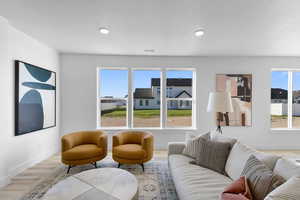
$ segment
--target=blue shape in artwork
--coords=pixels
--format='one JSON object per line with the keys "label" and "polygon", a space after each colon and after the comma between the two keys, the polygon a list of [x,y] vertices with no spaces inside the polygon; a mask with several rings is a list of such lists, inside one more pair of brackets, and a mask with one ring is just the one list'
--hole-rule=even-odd
{"label": "blue shape in artwork", "polygon": [[48,84],[33,82],[23,82],[22,85],[27,87],[35,89],[50,90],[54,90],[56,89],[55,86]]}
{"label": "blue shape in artwork", "polygon": [[44,114],[42,100],[41,95],[38,91],[34,90],[30,90],[23,96],[19,104],[19,133],[21,134],[37,130],[43,129],[44,123]]}
{"label": "blue shape in artwork", "polygon": [[28,71],[33,77],[39,81],[44,82],[48,81],[50,79],[52,72],[41,68],[33,67],[32,65],[24,63],[25,66]]}

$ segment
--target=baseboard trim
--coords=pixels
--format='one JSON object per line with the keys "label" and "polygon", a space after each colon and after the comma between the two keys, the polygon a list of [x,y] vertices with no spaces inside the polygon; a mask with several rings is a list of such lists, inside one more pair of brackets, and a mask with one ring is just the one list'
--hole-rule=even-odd
{"label": "baseboard trim", "polygon": [[11,178],[12,178],[19,174],[25,170],[46,159],[59,152],[57,151],[59,150],[55,150],[53,151],[45,152],[38,155],[18,165],[12,169],[10,170],[6,176],[0,177],[0,188],[5,186],[9,184],[11,182]]}

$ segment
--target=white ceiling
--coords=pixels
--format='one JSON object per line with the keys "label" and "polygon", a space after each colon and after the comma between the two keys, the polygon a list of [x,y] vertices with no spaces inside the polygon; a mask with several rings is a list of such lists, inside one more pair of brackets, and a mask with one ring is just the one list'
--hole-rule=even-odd
{"label": "white ceiling", "polygon": [[[0,0],[0,15],[6,18],[12,25],[37,39],[62,52],[88,53],[99,54],[144,55],[277,55],[300,56],[300,0],[106,0]],[[195,37],[193,33],[197,28],[205,28],[205,35],[201,38]],[[110,29],[110,35],[101,35],[98,31],[98,27],[106,27]],[[155,49],[155,53],[144,52],[145,49]]]}

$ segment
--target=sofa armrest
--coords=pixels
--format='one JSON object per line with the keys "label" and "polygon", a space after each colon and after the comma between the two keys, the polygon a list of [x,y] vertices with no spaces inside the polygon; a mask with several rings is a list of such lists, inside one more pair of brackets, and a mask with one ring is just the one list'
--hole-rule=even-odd
{"label": "sofa armrest", "polygon": [[177,154],[182,154],[183,151],[186,145],[185,142],[169,142],[168,145],[168,155]]}
{"label": "sofa armrest", "polygon": [[115,147],[123,144],[123,142],[122,135],[120,134],[116,134],[118,135],[113,135],[113,139],[112,137],[113,141],[113,147]]}
{"label": "sofa armrest", "polygon": [[66,135],[62,137],[61,140],[61,148],[62,152],[66,151],[72,148],[73,148],[74,144],[74,139],[71,137],[67,135]]}

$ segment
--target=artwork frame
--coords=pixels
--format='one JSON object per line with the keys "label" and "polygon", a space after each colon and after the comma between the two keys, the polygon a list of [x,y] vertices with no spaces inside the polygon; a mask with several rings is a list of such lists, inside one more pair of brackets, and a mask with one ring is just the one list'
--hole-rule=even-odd
{"label": "artwork frame", "polygon": [[56,85],[57,82],[56,77],[56,72],[47,69],[25,62],[18,60],[14,60],[15,68],[15,136],[18,136],[37,131],[51,128],[56,127],[57,120],[56,113],[57,115],[56,106],[57,102]]}
{"label": "artwork frame", "polygon": [[239,74],[227,74],[216,74],[216,92],[230,92],[232,100],[233,108],[234,109],[233,113],[217,113],[216,118],[216,123],[220,118],[221,122],[221,126],[240,127],[252,127],[252,113],[253,95],[252,97],[253,89],[253,76],[251,73]]}

